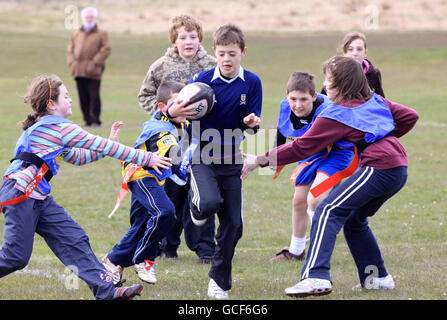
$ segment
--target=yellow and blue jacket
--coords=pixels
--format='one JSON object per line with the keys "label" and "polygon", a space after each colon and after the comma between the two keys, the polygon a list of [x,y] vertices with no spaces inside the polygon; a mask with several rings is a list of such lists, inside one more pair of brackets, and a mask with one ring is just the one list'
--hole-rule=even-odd
{"label": "yellow and blue jacket", "polygon": [[[160,110],[153,114],[151,119],[143,124],[140,136],[136,141],[134,145],[135,149],[142,149],[151,152],[155,152],[160,151],[159,156],[164,156],[179,159],[182,149],[183,141],[189,127],[189,121],[179,124],[172,122]],[[143,167],[137,170],[132,176],[129,181],[132,181],[149,177],[155,178],[160,185],[164,185],[165,179],[176,173],[178,169],[178,163],[173,162],[173,166],[168,169],[164,169],[160,170],[162,174],[158,174],[156,171],[149,167]],[[124,177],[129,164],[127,161],[123,166],[122,172]]]}

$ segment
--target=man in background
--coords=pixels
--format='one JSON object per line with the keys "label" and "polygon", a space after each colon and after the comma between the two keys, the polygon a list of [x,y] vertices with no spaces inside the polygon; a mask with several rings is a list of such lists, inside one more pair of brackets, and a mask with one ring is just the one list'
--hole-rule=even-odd
{"label": "man in background", "polygon": [[73,34],[67,48],[67,63],[76,82],[79,96],[80,105],[84,121],[86,126],[98,127],[101,125],[100,116],[101,111],[100,88],[100,81],[105,68],[105,61],[110,54],[111,50],[109,38],[107,32],[98,27],[96,21],[98,17],[98,10],[92,7],[88,7],[81,10],[82,27]]}

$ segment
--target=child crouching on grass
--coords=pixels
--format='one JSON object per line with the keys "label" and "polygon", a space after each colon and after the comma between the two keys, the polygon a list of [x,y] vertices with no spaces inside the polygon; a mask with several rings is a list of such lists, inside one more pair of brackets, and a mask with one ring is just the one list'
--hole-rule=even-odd
{"label": "child crouching on grass", "polygon": [[[112,274],[114,283],[117,284],[122,281],[122,275],[124,268],[134,265],[136,272],[141,280],[154,285],[157,281],[155,271],[155,259],[158,254],[158,245],[160,240],[168,234],[175,221],[175,208],[163,187],[167,178],[175,175],[186,183],[186,171],[179,167],[180,162],[170,168],[164,168],[160,173],[146,166],[136,167],[127,162],[123,166],[123,185],[127,184],[132,196],[130,214],[131,227],[123,237],[103,259],[103,265]],[[182,143],[187,131],[189,122],[182,116],[171,118],[166,117],[168,106],[177,108],[182,106],[181,101],[174,101],[184,84],[176,82],[163,82],[157,90],[158,111],[154,113],[151,119],[143,124],[142,132],[135,144],[135,148],[157,152],[162,155],[169,155],[174,158],[180,160]]]}
{"label": "child crouching on grass", "polygon": [[[65,86],[57,76],[38,76],[32,83],[25,99],[35,113],[30,115],[21,123],[24,130],[16,145],[12,162],[4,175],[0,191],[0,204],[5,217],[3,246],[0,250],[0,278],[27,266],[33,247],[34,233],[41,235],[58,258],[88,284],[96,299],[130,299],[140,294],[143,288],[141,285],[119,288],[115,287],[109,274],[96,257],[90,246],[87,234],[50,195],[51,189],[49,182],[53,175],[57,175],[61,161],[77,165],[87,164],[107,156],[141,165],[152,167],[157,172],[170,167],[170,159],[142,150],[137,150],[123,145],[111,140],[92,135],[67,119],[72,113],[71,107],[72,101]],[[111,131],[111,139],[118,134],[121,123],[115,123]]]}

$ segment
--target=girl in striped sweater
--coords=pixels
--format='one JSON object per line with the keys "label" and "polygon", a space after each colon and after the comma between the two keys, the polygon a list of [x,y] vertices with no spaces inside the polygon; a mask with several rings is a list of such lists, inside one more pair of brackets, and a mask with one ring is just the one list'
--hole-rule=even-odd
{"label": "girl in striped sweater", "polygon": [[114,140],[118,135],[122,122],[117,122],[112,126],[110,138],[106,139],[91,134],[67,119],[71,114],[71,99],[65,86],[57,76],[39,76],[32,82],[25,100],[34,111],[21,123],[24,130],[16,145],[14,157],[5,173],[0,190],[0,205],[5,218],[3,246],[0,250],[0,278],[25,267],[29,260],[32,252],[34,233],[41,235],[55,254],[63,263],[88,284],[96,299],[129,299],[140,293],[142,289],[141,284],[116,289],[110,276],[96,257],[91,248],[87,234],[50,195],[51,189],[49,181],[53,175],[57,174],[61,160],[76,165],[84,165],[108,156],[145,166],[151,167],[156,171],[170,167],[170,159],[142,150],[137,150],[123,145]]}

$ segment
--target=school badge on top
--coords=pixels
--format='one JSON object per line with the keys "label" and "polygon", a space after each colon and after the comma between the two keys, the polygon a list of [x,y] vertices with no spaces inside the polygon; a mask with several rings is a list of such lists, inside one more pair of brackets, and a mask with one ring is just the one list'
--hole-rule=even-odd
{"label": "school badge on top", "polygon": [[241,94],[240,101],[240,105],[246,105],[246,94]]}

